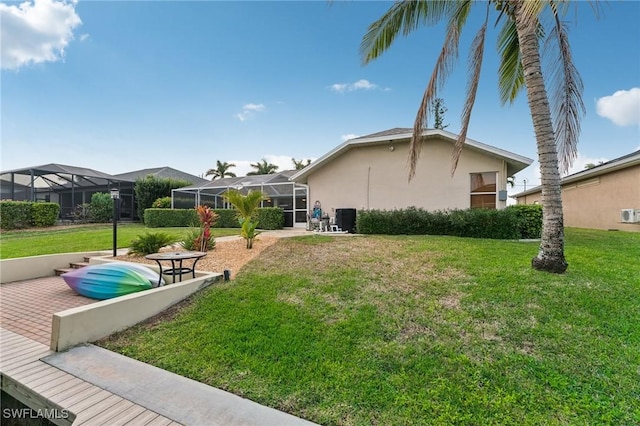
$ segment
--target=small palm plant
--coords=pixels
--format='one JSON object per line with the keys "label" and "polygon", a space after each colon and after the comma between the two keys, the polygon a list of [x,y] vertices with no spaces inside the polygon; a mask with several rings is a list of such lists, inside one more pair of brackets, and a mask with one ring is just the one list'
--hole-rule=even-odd
{"label": "small palm plant", "polygon": [[236,190],[230,190],[224,193],[225,199],[233,205],[238,213],[238,217],[241,227],[241,235],[247,242],[246,248],[251,250],[253,242],[259,233],[256,229],[258,225],[256,218],[257,209],[259,208],[261,203],[266,197],[261,191],[249,191],[246,196]]}

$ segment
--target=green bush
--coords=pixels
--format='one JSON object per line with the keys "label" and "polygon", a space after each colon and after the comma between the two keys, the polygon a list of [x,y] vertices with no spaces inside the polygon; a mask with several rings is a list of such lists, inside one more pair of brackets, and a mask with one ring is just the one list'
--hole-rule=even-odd
{"label": "green bush", "polygon": [[514,205],[506,208],[510,210],[514,211],[519,221],[520,238],[527,239],[537,239],[541,237],[542,227],[542,205]]}
{"label": "green bush", "polygon": [[[200,228],[193,227],[188,230],[180,244],[184,249],[192,251],[199,251],[200,249],[199,243],[198,239],[199,239],[202,232]],[[207,251],[215,248],[215,239],[212,234],[207,242]]]}
{"label": "green bush", "polygon": [[153,203],[151,207],[153,208],[157,208],[170,209],[172,200],[170,196],[166,196],[168,197],[163,197],[156,199]]}
{"label": "green bush", "polygon": [[219,216],[214,228],[239,228],[240,226],[238,219],[237,213],[235,209],[214,209],[214,212]]}
{"label": "green bush", "polygon": [[365,234],[414,235],[448,235],[466,237],[500,239],[520,239],[520,220],[514,211],[506,209],[499,210],[474,209],[430,212],[423,209],[411,207],[406,209],[389,211],[381,210],[359,211],[357,215],[357,232]]}
{"label": "green bush", "polygon": [[0,201],[0,227],[5,230],[27,228],[31,226],[32,222],[32,209],[31,207],[33,203],[24,201]]}
{"label": "green bush", "polygon": [[271,230],[282,229],[285,223],[284,212],[281,208],[275,207],[268,207],[266,208],[260,208],[256,211],[258,212],[257,216],[258,228],[266,230]]}
{"label": "green bush", "polygon": [[145,255],[159,252],[159,250],[163,247],[176,242],[177,238],[167,233],[161,232],[152,233],[146,232],[131,242],[129,252],[135,254]]}
{"label": "green bush", "polygon": [[[186,227],[193,226],[198,223],[198,217],[195,209],[176,209],[150,208],[145,210],[144,217],[144,222],[149,228],[172,227]],[[264,229],[282,229],[284,225],[284,211],[280,208],[269,207],[257,209],[257,219],[259,223],[259,228]],[[238,215],[235,209],[212,209],[218,216],[217,220],[212,226],[212,228],[240,228],[240,223],[238,219]]]}
{"label": "green bush", "polygon": [[60,205],[56,203],[46,202],[41,203],[34,203],[31,208],[32,224],[37,227],[43,227],[54,226],[58,219],[60,211]]}
{"label": "green bush", "polygon": [[144,215],[144,222],[146,226],[151,228],[172,227],[188,227],[198,224],[198,217],[195,209],[172,209],[150,208],[145,210]]}
{"label": "green bush", "polygon": [[134,187],[137,203],[136,207],[138,216],[141,220],[145,221],[145,210],[152,207],[152,204],[159,198],[171,196],[171,190],[191,185],[192,183],[188,181],[179,179],[159,178],[153,175],[149,175],[144,178],[140,178],[136,180]]}
{"label": "green bush", "polygon": [[91,222],[102,223],[112,222],[113,217],[113,201],[109,193],[94,193],[91,198],[91,201],[88,207],[88,217]]}

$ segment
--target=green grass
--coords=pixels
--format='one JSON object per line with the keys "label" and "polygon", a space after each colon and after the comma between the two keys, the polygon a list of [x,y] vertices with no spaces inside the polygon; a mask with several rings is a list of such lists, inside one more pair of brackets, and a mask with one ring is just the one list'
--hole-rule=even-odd
{"label": "green grass", "polygon": [[640,234],[568,229],[566,253],[570,265],[567,274],[555,275],[533,271],[528,264],[538,250],[535,243],[424,236],[331,238],[315,236],[282,240],[242,269],[236,280],[207,289],[172,312],[99,342],[103,347],[325,425],[485,424],[550,425],[640,424]]}
{"label": "green grass", "polygon": [[[72,227],[57,229],[37,230],[3,231],[0,238],[0,259],[5,259],[30,256],[70,252],[109,250],[113,248],[113,229],[111,224]],[[147,228],[141,224],[119,224],[117,231],[117,247],[122,248],[128,247],[137,236],[146,232],[165,232],[175,235],[179,238],[186,234],[188,228]],[[239,235],[239,229],[212,228],[212,233],[217,237],[228,235]]]}

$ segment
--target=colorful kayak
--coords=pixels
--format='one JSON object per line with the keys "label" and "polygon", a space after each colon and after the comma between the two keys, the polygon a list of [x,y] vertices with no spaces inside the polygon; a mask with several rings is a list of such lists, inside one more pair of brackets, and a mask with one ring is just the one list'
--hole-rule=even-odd
{"label": "colorful kayak", "polygon": [[160,279],[159,274],[152,270],[141,265],[118,263],[104,263],[106,264],[91,265],[68,272],[61,275],[67,285],[79,294],[90,298],[102,300],[117,297],[124,295],[149,289],[158,284]]}

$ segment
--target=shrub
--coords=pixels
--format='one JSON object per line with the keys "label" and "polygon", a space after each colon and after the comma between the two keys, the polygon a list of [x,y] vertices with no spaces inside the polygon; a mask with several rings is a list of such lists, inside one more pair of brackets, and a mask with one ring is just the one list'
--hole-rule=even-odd
{"label": "shrub", "polygon": [[60,205],[56,203],[46,202],[41,203],[36,203],[32,204],[32,213],[31,211],[32,221],[33,225],[37,227],[46,227],[55,225],[59,216],[60,210]]}
{"label": "shrub", "polygon": [[151,207],[154,208],[166,209],[170,209],[172,200],[170,196],[166,196],[168,197],[163,197],[156,199],[153,203]]}
{"label": "shrub", "polygon": [[163,247],[176,242],[177,238],[167,233],[161,232],[152,233],[146,232],[131,242],[130,247],[130,253],[144,255],[156,253]]}
{"label": "shrub", "polygon": [[91,220],[90,215],[90,203],[85,203],[76,206],[71,213],[72,221],[80,223],[87,223]]}
{"label": "shrub", "polygon": [[[200,251],[200,241],[201,231],[199,227],[191,227],[186,233],[183,240],[180,244],[185,250],[196,251]],[[207,250],[213,250],[215,247],[215,238],[211,235],[207,243]]]}
{"label": "shrub", "polygon": [[113,218],[113,201],[109,193],[94,193],[91,198],[91,201],[88,207],[88,216],[90,221],[93,222],[102,223],[111,222]]}
{"label": "shrub", "polygon": [[213,239],[210,229],[213,224],[217,221],[218,215],[208,206],[201,205],[196,208],[197,215],[200,222],[200,234],[194,242],[194,244],[200,252],[207,252],[211,247]]}
{"label": "shrub", "polygon": [[285,223],[284,212],[281,208],[275,207],[268,207],[264,208],[257,208],[257,220],[261,229],[269,230],[282,229]]}
{"label": "shrub", "polygon": [[153,175],[149,175],[144,178],[140,178],[136,180],[134,187],[137,203],[137,211],[138,217],[146,223],[145,218],[145,210],[152,207],[153,202],[159,198],[171,196],[171,190],[186,186],[191,185],[191,182],[181,179],[159,178]]}
{"label": "shrub", "polygon": [[357,217],[357,232],[367,234],[385,234],[396,235],[400,234],[421,235],[448,235],[466,237],[502,239],[515,239],[520,238],[520,221],[514,211],[507,209],[499,210],[474,209],[430,212],[423,209],[411,207],[406,209],[389,211],[379,210],[359,211]]}
{"label": "shrub", "polygon": [[214,226],[214,227],[219,228],[236,228],[240,227],[236,210],[234,209],[213,209],[218,216],[218,220]]}
{"label": "shrub", "polygon": [[520,238],[527,239],[536,239],[541,237],[542,227],[542,205],[514,205],[507,207],[507,210],[513,210],[519,221],[519,226]]}
{"label": "shrub", "polygon": [[32,211],[31,207],[33,203],[24,201],[0,201],[0,225],[2,228],[7,230],[12,229],[18,229],[30,227],[33,219],[31,217]]}
{"label": "shrub", "polygon": [[183,227],[194,226],[198,224],[198,218],[195,209],[164,209],[150,208],[145,210],[144,215],[144,221],[146,225],[151,228],[172,227]]}

